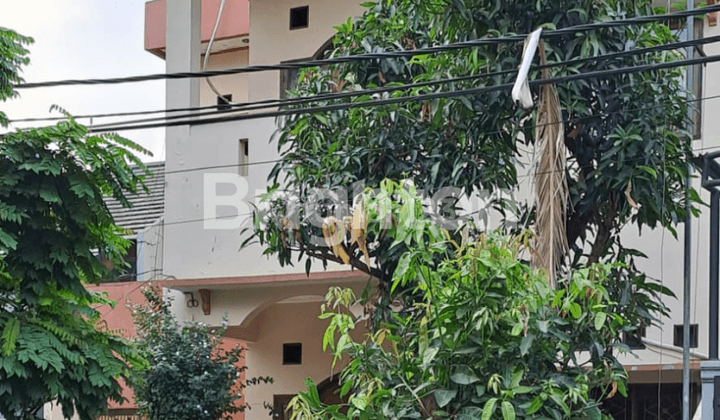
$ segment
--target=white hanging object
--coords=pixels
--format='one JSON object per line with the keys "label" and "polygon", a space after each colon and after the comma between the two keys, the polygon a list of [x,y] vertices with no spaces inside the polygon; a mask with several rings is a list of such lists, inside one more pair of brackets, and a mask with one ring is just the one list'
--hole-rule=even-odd
{"label": "white hanging object", "polygon": [[538,44],[542,30],[541,27],[527,36],[525,41],[522,59],[516,80],[511,93],[512,99],[516,106],[524,110],[530,110],[534,105],[531,92],[529,87],[528,76],[533,59],[537,50]]}

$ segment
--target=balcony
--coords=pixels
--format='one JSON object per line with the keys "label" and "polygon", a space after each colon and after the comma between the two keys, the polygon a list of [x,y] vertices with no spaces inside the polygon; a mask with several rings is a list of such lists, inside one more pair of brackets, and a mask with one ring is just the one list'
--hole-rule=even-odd
{"label": "balcony", "polygon": [[[249,0],[226,0],[221,21],[212,47],[211,54],[248,48],[249,40]],[[166,32],[166,0],[156,0],[145,3],[145,38],[144,42],[146,50],[162,58],[165,58]],[[202,0],[201,17],[201,40],[204,52],[214,28],[221,0]]]}

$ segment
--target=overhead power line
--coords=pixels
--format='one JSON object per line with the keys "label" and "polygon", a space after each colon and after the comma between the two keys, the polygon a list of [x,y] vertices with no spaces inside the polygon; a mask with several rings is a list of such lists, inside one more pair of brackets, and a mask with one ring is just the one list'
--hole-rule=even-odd
{"label": "overhead power line", "polygon": [[[256,166],[281,162],[284,159],[273,159],[275,160],[258,161],[246,163],[219,165],[190,168],[168,171],[163,171],[164,175],[168,175],[217,169],[221,169],[236,168],[246,166]],[[589,119],[599,117],[609,117],[614,115],[641,112],[652,109],[664,108],[666,105],[654,105],[650,106],[645,106],[599,114],[592,114],[566,120],[562,123],[574,122],[575,123]],[[226,216],[220,216],[212,218],[183,219],[170,222],[163,222],[164,225],[179,225],[209,221],[224,220],[229,218],[249,216],[251,214],[234,214]],[[697,103],[714,99],[720,99],[720,95],[716,95],[705,97],[681,101],[685,103]],[[555,172],[558,170],[550,170],[548,171],[536,171],[520,176],[519,179],[529,178],[538,174],[545,174]],[[709,146],[695,149],[692,152],[700,152],[720,149],[720,146]],[[505,131],[499,130],[480,133],[482,135],[502,134]],[[626,158],[622,162],[630,162],[643,160],[645,157],[640,158]],[[384,146],[369,148],[369,150],[382,150]],[[423,144],[426,145],[429,143],[412,143],[411,141],[410,146]],[[556,123],[546,123],[538,126],[550,125]],[[440,140],[429,144],[440,143]],[[335,152],[336,155],[342,152]],[[588,169],[593,166],[587,166]]]}
{"label": "overhead power line", "polygon": [[[167,171],[163,171],[163,175],[168,175],[204,171],[218,169],[234,169],[243,167],[258,166],[283,162],[283,158],[243,163],[239,163],[188,168]],[[650,106],[642,106],[610,112],[585,115],[579,117],[575,117],[562,121],[564,123],[579,123],[586,120],[601,117],[607,118],[615,115],[633,113],[650,110],[664,108],[666,105],[652,105]],[[698,104],[705,101],[716,99],[720,99],[720,95],[715,95],[704,97],[685,100],[679,103],[694,103]],[[438,140],[434,142],[409,142],[409,146],[431,146],[442,142],[445,140]],[[479,136],[484,136],[507,133],[503,129],[478,133]],[[380,146],[367,149],[377,151],[382,150],[385,146]],[[536,125],[536,127],[541,127],[555,124],[557,123],[545,123]],[[343,153],[342,151],[336,151],[333,155],[339,155]],[[706,148],[701,148],[694,151],[699,151],[706,150]]]}
{"label": "overhead power line", "polygon": [[[225,75],[315,67],[324,65],[345,63],[358,61],[410,57],[420,55],[430,54],[486,45],[494,45],[506,43],[523,41],[527,35],[512,35],[496,38],[484,38],[418,49],[354,55],[317,60],[269,65],[257,65],[231,69],[197,72],[164,73],[116,78],[88,79],[77,79],[15,84],[13,88],[20,89],[76,85],[115,84],[156,80],[195,78],[200,78]],[[720,4],[691,10],[660,15],[640,16],[631,18],[583,24],[555,30],[544,31],[542,37],[547,38],[600,29],[679,19],[684,17],[704,14],[720,11]]]}
{"label": "overhead power line", "polygon": [[[326,105],[304,108],[279,110],[275,111],[200,119],[194,118],[176,121],[131,125],[121,122],[105,125],[99,128],[89,126],[89,133],[97,133],[189,125],[199,125],[285,116],[344,110],[355,108],[378,106],[435,99],[474,95],[502,91],[508,91],[513,87],[512,83],[442,92],[392,98]],[[601,78],[634,73],[659,70],[720,61],[720,55],[696,58],[695,59],[619,68],[534,80],[530,82],[530,86],[540,86],[548,84],[560,84],[574,81]]]}
{"label": "overhead power line", "polygon": [[[161,110],[82,115],[74,116],[75,119],[129,116],[142,115],[149,115],[167,112],[171,113],[193,111],[214,110],[209,112],[197,112],[193,114],[166,116],[136,120],[131,123],[159,121],[223,114],[301,104],[327,100],[334,100],[422,87],[447,84],[517,73],[517,68],[498,71],[408,84],[388,86],[336,93],[329,93],[291,98],[263,100],[244,103],[225,105],[231,108],[218,110],[216,105],[198,107]],[[663,44],[655,46],[590,57],[575,59],[535,66],[533,70],[558,67],[572,66],[589,62],[599,62],[656,52],[703,45],[711,43],[720,42],[720,35],[696,40]],[[10,120],[10,123],[63,120],[68,117],[61,117],[31,118]],[[105,125],[96,125],[97,129]]]}

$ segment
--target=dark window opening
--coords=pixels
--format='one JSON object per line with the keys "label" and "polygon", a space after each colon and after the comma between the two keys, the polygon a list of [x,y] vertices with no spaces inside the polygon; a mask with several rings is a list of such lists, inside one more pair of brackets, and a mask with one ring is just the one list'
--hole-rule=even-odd
{"label": "dark window opening", "polygon": [[646,326],[638,326],[636,330],[631,332],[627,332],[623,333],[623,340],[624,344],[628,345],[631,349],[645,349],[645,345],[642,340],[642,338],[646,337]]}
{"label": "dark window opening", "polygon": [[302,362],[302,343],[291,343],[289,344],[283,344],[283,365],[300,365]]}
{"label": "dark window opening", "polygon": [[223,95],[217,96],[217,109],[220,110],[229,110],[231,107],[232,98],[232,94],[225,94],[227,95]]}
{"label": "dark window opening", "polygon": [[248,139],[241,139],[239,142],[239,174],[242,176],[248,176],[249,150],[248,143]]}
{"label": "dark window opening", "polygon": [[[673,342],[674,346],[679,347],[683,347],[683,338],[684,330],[683,325],[674,325],[674,329]],[[691,324],[689,333],[690,337],[690,348],[698,348],[698,324]]]}
{"label": "dark window opening", "polygon": [[[288,91],[296,89],[298,83],[299,73],[300,69],[296,68],[286,69],[280,71],[280,98],[283,99],[288,97]],[[282,62],[285,63],[290,63],[300,61],[307,61],[304,59],[297,60]]]}
{"label": "dark window opening", "polygon": [[[300,73],[300,69],[296,68],[292,68],[290,69],[284,69],[280,71],[280,98],[283,99],[288,97],[287,91],[292,90],[297,88]],[[332,51],[333,47],[333,38],[331,37],[317,50],[313,56],[296,60],[283,61],[282,64],[302,62],[313,60],[320,60],[325,59],[328,51]],[[321,66],[322,69],[326,69],[328,66]]]}
{"label": "dark window opening", "polygon": [[306,28],[309,26],[309,6],[301,6],[303,7],[290,8],[290,30]]}

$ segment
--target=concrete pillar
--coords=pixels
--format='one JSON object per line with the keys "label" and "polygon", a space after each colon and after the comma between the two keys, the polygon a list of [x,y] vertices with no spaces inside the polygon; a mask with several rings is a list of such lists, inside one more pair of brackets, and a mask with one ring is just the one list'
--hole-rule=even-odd
{"label": "concrete pillar", "polygon": [[702,397],[702,420],[713,420],[720,419],[720,407],[718,407],[718,402],[715,397],[715,381],[720,382],[720,360],[710,360],[702,362],[701,367]]}
{"label": "concrete pillar", "polygon": [[[200,71],[201,44],[200,40],[201,34],[201,0],[167,0],[166,19],[166,73],[179,72]],[[199,106],[199,79],[174,79],[166,80],[166,106],[170,108]]]}
{"label": "concrete pillar", "polygon": [[[164,222],[168,225],[164,230],[163,255],[173,255],[177,248],[170,250],[166,248],[176,243],[180,228],[185,228],[181,221],[196,219],[197,215],[189,204],[194,193],[189,187],[189,172],[171,173],[192,167],[192,145],[191,140],[192,128],[188,125],[165,128],[165,160],[166,177]],[[165,42],[166,54],[166,73],[199,71],[201,63],[201,0],[167,0],[166,13],[166,38]],[[166,109],[199,107],[199,84],[201,79],[190,78],[186,79],[167,79],[166,84]],[[163,266],[163,275],[175,275],[175,268],[165,260]]]}

